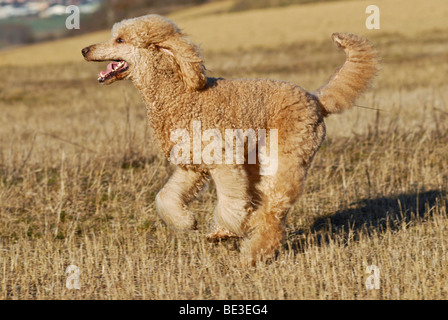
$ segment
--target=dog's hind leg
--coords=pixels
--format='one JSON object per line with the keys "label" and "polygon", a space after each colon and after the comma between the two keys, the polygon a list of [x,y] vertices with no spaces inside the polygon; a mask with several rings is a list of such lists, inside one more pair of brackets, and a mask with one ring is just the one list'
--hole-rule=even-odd
{"label": "dog's hind leg", "polygon": [[[247,233],[241,245],[241,252],[243,261],[253,265],[258,260],[267,260],[273,258],[283,242],[285,230],[285,220],[288,212],[293,204],[303,191],[308,170],[317,151],[325,136],[325,124],[317,111],[315,101],[308,97],[307,108],[301,108],[293,105],[283,110],[283,114],[279,114],[278,119],[270,124],[274,128],[280,128],[278,135],[278,157],[277,162],[272,162],[277,170],[271,175],[263,175],[256,186],[260,199],[256,209],[250,216],[247,222]],[[267,164],[261,164],[262,169]]]}
{"label": "dog's hind leg", "polygon": [[[254,265],[258,260],[265,261],[274,258],[276,253],[281,246],[284,238],[286,216],[293,203],[302,192],[307,169],[299,166],[283,165],[279,165],[277,173],[271,176],[263,176],[258,186],[260,193],[260,204],[250,216],[247,222],[247,233],[241,244],[241,251],[242,259],[245,264]],[[297,158],[293,157],[288,158],[284,157],[281,162],[283,164],[297,163]]]}
{"label": "dog's hind leg", "polygon": [[155,200],[156,208],[160,216],[165,223],[177,230],[182,231],[191,230],[196,228],[196,221],[192,212],[188,210],[188,205],[197,195],[207,180],[208,175],[202,172],[197,172],[192,170],[188,170],[177,167],[174,173],[162,189],[158,193]]}

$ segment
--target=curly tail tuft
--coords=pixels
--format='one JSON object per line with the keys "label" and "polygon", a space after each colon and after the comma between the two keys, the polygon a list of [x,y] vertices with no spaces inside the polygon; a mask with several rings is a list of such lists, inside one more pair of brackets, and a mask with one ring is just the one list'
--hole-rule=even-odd
{"label": "curly tail tuft", "polygon": [[378,53],[371,42],[356,35],[347,33],[333,33],[332,38],[337,46],[343,48],[346,54],[346,62],[338,69],[334,73],[325,84],[314,93],[323,107],[323,112],[324,116],[335,113],[339,113],[347,109],[352,107],[356,100],[370,85],[372,80],[378,71],[379,59]]}

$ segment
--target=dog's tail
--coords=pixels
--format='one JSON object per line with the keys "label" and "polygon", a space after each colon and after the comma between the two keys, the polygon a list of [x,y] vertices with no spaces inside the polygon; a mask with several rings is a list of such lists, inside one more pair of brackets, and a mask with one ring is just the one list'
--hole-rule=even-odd
{"label": "dog's tail", "polygon": [[341,67],[334,72],[325,85],[320,88],[314,93],[323,107],[323,112],[324,116],[335,113],[341,112],[353,106],[355,101],[369,86],[378,69],[379,60],[379,56],[372,43],[353,34],[345,33],[333,33],[332,38],[336,45],[343,48],[346,54],[346,61]]}

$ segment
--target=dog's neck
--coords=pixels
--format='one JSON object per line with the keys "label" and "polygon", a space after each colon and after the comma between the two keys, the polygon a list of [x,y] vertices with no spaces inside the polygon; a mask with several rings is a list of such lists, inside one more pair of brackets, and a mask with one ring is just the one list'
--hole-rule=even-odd
{"label": "dog's neck", "polygon": [[145,70],[133,75],[133,83],[140,92],[147,106],[150,113],[160,113],[164,111],[168,112],[174,101],[181,99],[185,96],[186,90],[182,80],[173,72],[169,70],[165,70],[162,73],[160,69],[154,70]]}
{"label": "dog's neck", "polygon": [[[165,139],[161,137],[171,133],[164,131],[170,126],[166,124],[175,121],[172,116],[175,112],[174,109],[178,109],[181,106],[187,106],[195,104],[193,100],[198,97],[188,92],[182,80],[175,72],[168,69],[163,72],[159,69],[141,69],[145,72],[138,72],[133,74],[132,80],[134,84],[139,91],[146,105],[149,123],[154,135],[154,141],[159,144],[159,148],[169,157],[169,151],[165,145],[159,143]],[[186,113],[183,118],[184,120],[191,113]]]}

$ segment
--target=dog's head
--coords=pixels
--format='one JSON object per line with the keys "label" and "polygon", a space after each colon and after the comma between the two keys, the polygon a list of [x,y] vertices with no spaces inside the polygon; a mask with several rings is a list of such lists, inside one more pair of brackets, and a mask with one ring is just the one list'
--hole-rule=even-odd
{"label": "dog's head", "polygon": [[[188,90],[198,90],[204,87],[206,80],[205,69],[197,46],[189,41],[172,21],[158,15],[149,15],[141,17],[125,20],[114,25],[111,32],[112,36],[110,40],[87,47],[81,50],[86,61],[112,61],[108,65],[106,71],[101,71],[98,75],[98,81],[103,84],[111,84],[117,80],[132,79],[135,75],[157,69],[157,65],[164,59],[166,65],[164,67],[173,69],[173,73],[179,75]],[[155,67],[148,69],[148,65]]]}

